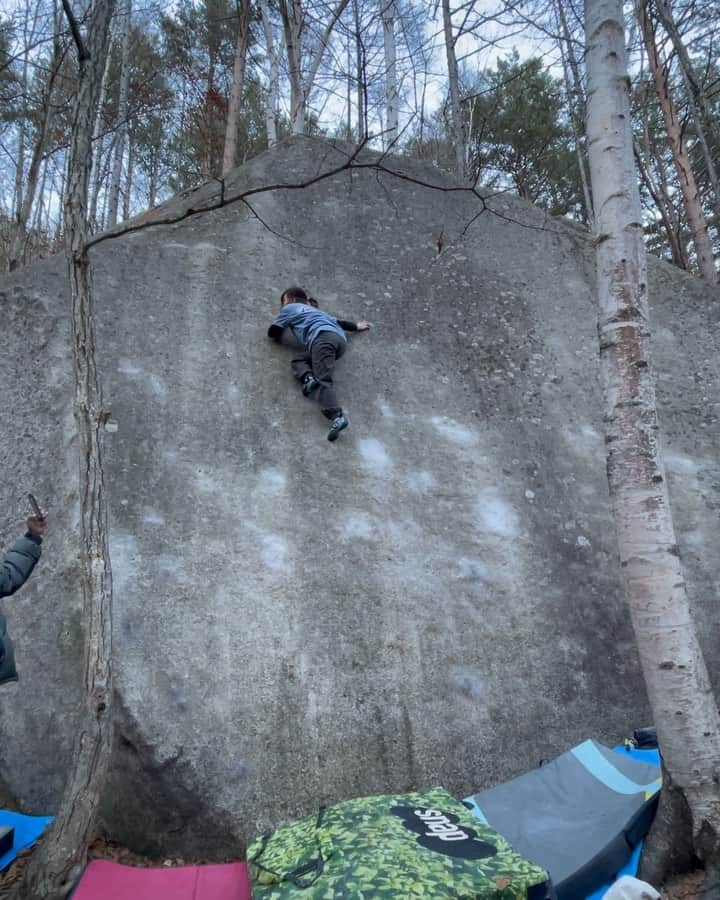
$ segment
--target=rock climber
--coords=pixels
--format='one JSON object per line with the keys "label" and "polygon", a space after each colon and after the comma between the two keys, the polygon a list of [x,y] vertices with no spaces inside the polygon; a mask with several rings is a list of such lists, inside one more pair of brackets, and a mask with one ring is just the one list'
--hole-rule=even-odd
{"label": "rock climber", "polygon": [[300,353],[292,359],[291,366],[294,377],[301,383],[303,396],[309,397],[316,391],[322,413],[331,422],[327,440],[334,442],[349,423],[338,400],[333,381],[333,373],[336,361],[344,354],[348,343],[344,332],[365,331],[370,328],[370,323],[364,320],[353,322],[335,318],[318,308],[317,301],[299,287],[289,287],[281,295],[281,310],[268,331],[268,336],[279,342],[285,328],[290,328],[301,347]]}

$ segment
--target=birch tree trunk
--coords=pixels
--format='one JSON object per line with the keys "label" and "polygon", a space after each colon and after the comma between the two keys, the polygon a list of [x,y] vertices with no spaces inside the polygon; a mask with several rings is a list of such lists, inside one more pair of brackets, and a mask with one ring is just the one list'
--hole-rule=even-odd
{"label": "birch tree trunk", "polygon": [[302,134],[305,130],[305,99],[303,93],[303,89],[301,69],[301,36],[303,15],[302,6],[299,0],[278,0],[278,7],[282,21],[288,65],[288,73],[290,84],[290,122],[292,134]]}
{"label": "birch tree trunk", "polygon": [[[23,198],[23,188],[25,164],[25,133],[27,118],[27,108],[19,111],[17,154],[13,202],[13,216],[15,220],[22,206]],[[28,79],[28,52],[26,51],[23,63],[22,76],[19,89],[23,104],[27,107]],[[26,18],[28,14],[26,9]]]}
{"label": "birch tree trunk", "polygon": [[222,169],[222,178],[237,165],[237,144],[241,102],[244,83],[246,60],[249,42],[251,10],[250,5],[250,0],[237,0],[238,24],[238,32],[233,69],[233,82],[228,107]]}
{"label": "birch tree trunk", "polygon": [[87,204],[92,132],[108,44],[109,26],[115,0],[95,0],[88,22],[89,54],[85,47],[67,0],[62,0],[79,50],[79,85],[72,131],[65,213],[65,244],[70,284],[75,400],[74,409],[80,444],[81,553],[85,658],[82,705],[78,717],[71,772],[65,787],[63,799],[52,826],[31,857],[16,896],[21,900],[64,900],[81,873],[110,759],[112,734],[112,582],[107,537],[107,517],[102,454],[102,435],[106,416],[95,361],[95,331],[92,274],[86,248],[88,235]]}
{"label": "birch tree trunk", "polygon": [[720,766],[720,721],[690,611],[683,571],[676,542],[659,439],[654,382],[650,358],[646,262],[636,178],[634,174],[622,0],[585,0],[586,60],[588,79],[588,121],[589,157],[596,218],[596,255],[601,367],[605,410],[608,483],[625,589],[666,774],[662,804],[674,811],[669,821],[661,818],[666,834],[654,828],[650,843],[669,837],[675,844],[683,838],[681,807],[686,804],[692,816],[691,834],[696,854],[705,862],[711,883],[715,883],[720,847],[720,786],[716,777]]}
{"label": "birch tree trunk", "polygon": [[132,9],[132,0],[125,0],[123,14],[123,19],[121,43],[121,64],[118,103],[117,121],[114,153],[109,192],[107,220],[107,227],[111,228],[116,225],[119,202],[120,188],[122,169],[128,125],[129,48],[130,32]]}
{"label": "birch tree trunk", "polygon": [[686,148],[682,129],[669,90],[667,66],[661,61],[652,24],[649,17],[646,0],[639,0],[636,11],[648,56],[648,62],[654,81],[663,116],[666,131],[684,201],[688,222],[693,236],[697,265],[702,277],[711,284],[717,284],[718,275],[714,260],[713,249],[702,207],[700,194]]}
{"label": "birch tree trunk", "polygon": [[100,93],[93,131],[92,146],[93,158],[90,177],[91,195],[89,219],[91,230],[97,229],[97,207],[99,194],[102,186],[102,175],[103,165],[102,161],[104,146],[104,142],[102,134],[103,128],[103,111],[105,104],[111,59],[111,55],[108,51],[102,79]]}
{"label": "birch tree trunk", "polygon": [[265,117],[268,146],[272,147],[278,140],[278,132],[277,128],[279,105],[279,63],[273,33],[273,27],[269,16],[267,0],[260,0],[260,9],[265,38],[268,63],[268,88]]}
{"label": "birch tree trunk", "polygon": [[395,10],[395,0],[380,0],[383,33],[386,95],[386,130],[383,142],[385,147],[390,147],[398,140],[398,120],[399,119],[396,50],[394,30]]}
{"label": "birch tree trunk", "polygon": [[131,133],[128,137],[128,153],[127,170],[125,184],[125,189],[123,195],[123,221],[130,218],[131,211],[132,189],[134,173],[135,152],[135,148]]}
{"label": "birch tree trunk", "polygon": [[464,179],[466,172],[465,132],[460,101],[458,77],[458,69],[452,25],[452,17],[450,7],[450,0],[442,0],[443,22],[448,74],[449,89],[456,168],[456,174],[459,179]]}
{"label": "birch tree trunk", "polygon": [[287,54],[291,93],[291,129],[293,134],[305,133],[307,124],[308,100],[316,81],[320,65],[325,54],[332,31],[338,19],[348,4],[350,0],[339,0],[328,20],[307,66],[307,74],[303,78],[302,69],[302,34],[305,18],[301,0],[278,0],[278,6],[282,20]]}

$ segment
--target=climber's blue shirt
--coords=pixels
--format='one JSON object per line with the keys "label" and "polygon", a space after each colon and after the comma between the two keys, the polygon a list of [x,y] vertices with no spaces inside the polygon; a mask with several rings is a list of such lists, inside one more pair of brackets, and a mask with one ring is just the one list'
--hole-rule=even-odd
{"label": "climber's blue shirt", "polygon": [[324,331],[331,331],[341,336],[343,340],[347,340],[345,334],[337,319],[314,307],[303,303],[298,302],[288,304],[283,307],[271,327],[290,328],[298,341],[309,350],[320,333]]}

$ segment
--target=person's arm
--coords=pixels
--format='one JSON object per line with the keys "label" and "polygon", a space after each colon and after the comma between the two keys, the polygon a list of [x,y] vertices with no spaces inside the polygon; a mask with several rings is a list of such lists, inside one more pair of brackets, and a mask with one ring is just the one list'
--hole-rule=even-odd
{"label": "person's arm", "polygon": [[356,323],[348,320],[337,319],[338,323],[343,330],[351,332],[368,330],[370,326],[369,322],[362,320]]}
{"label": "person's arm", "polygon": [[14,594],[25,582],[29,577],[41,555],[41,549],[42,535],[45,529],[45,520],[30,516],[27,521],[28,530],[25,535],[19,538],[5,555],[0,564],[0,596],[8,596]]}
{"label": "person's arm", "polygon": [[284,307],[270,326],[268,330],[268,337],[273,339],[278,342],[281,340],[283,331],[290,323],[292,316]]}

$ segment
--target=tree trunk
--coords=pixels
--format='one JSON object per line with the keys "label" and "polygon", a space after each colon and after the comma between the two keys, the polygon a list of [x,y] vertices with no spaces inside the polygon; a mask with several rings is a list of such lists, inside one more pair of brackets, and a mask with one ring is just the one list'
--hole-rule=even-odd
{"label": "tree trunk", "polygon": [[117,216],[118,210],[122,169],[128,125],[129,48],[132,10],[132,0],[125,0],[123,14],[123,21],[121,43],[121,63],[116,130],[116,136],[108,202],[107,227],[112,228],[117,224]]}
{"label": "tree trunk", "polygon": [[661,187],[655,184],[648,165],[644,162],[639,149],[635,146],[634,154],[637,167],[642,180],[651,196],[660,215],[668,242],[670,247],[673,264],[682,269],[687,269],[687,262],[679,238],[679,232],[677,218],[674,214],[667,197],[662,192]]}
{"label": "tree trunk", "polygon": [[[688,270],[688,262],[685,244],[681,239],[681,228],[680,217],[671,197],[666,176],[666,169],[655,141],[651,141],[648,114],[649,99],[645,97],[641,101],[643,113],[643,140],[646,162],[642,162],[640,151],[636,149],[635,156],[639,171],[661,214],[670,246],[673,263],[683,270]],[[654,161],[657,180],[653,177],[651,169],[651,161]],[[647,83],[645,87],[646,93],[652,89]]]}
{"label": "tree trunk", "polygon": [[150,175],[148,195],[148,208],[151,209],[156,205],[156,199],[158,178],[159,158],[159,151],[153,150],[152,155],[150,169]]}
{"label": "tree trunk", "polygon": [[232,87],[228,107],[222,169],[222,178],[237,165],[237,144],[241,102],[244,83],[245,69],[249,41],[251,12],[250,5],[250,0],[237,0],[238,24],[238,33],[235,52]]}
{"label": "tree trunk", "polygon": [[[25,108],[19,111],[18,136],[17,156],[13,202],[13,218],[16,219],[23,205],[23,189],[25,162],[25,131],[27,119],[28,55],[26,51],[23,63],[22,76],[20,87],[20,95]],[[26,8],[26,18],[28,13]]]}
{"label": "tree trunk", "polygon": [[380,0],[383,32],[386,94],[386,131],[383,143],[385,147],[392,147],[398,138],[398,120],[399,116],[395,35],[394,34],[395,6],[394,0]]}
{"label": "tree trunk", "polygon": [[556,16],[562,33],[562,38],[558,37],[558,43],[560,48],[565,78],[566,92],[571,123],[575,140],[577,158],[583,193],[583,204],[586,224],[592,229],[594,225],[594,217],[591,194],[588,182],[586,153],[584,149],[582,140],[586,115],[586,100],[579,66],[575,53],[572,36],[568,26],[562,0],[554,0]]}
{"label": "tree trunk", "polygon": [[102,79],[100,93],[93,131],[92,148],[93,158],[90,177],[91,193],[89,220],[91,229],[96,231],[98,227],[97,218],[97,204],[102,182],[102,174],[103,166],[102,159],[104,146],[103,131],[103,113],[107,92],[107,87],[111,58],[111,54],[108,52]]}
{"label": "tree trunk", "polygon": [[349,34],[346,46],[346,63],[347,67],[346,84],[346,108],[347,112],[346,125],[346,138],[349,142],[352,141],[353,132],[352,119],[352,88],[353,84],[352,71],[352,55]]}
{"label": "tree trunk", "polygon": [[287,57],[288,61],[288,72],[290,84],[290,126],[293,134],[302,134],[305,130],[305,99],[303,93],[301,69],[301,36],[303,12],[300,0],[279,0],[278,7],[281,17]]}
{"label": "tree trunk", "polygon": [[35,208],[34,218],[32,228],[39,233],[42,228],[42,220],[44,208],[44,201],[48,170],[49,159],[46,157],[42,166],[42,174],[40,181]]}
{"label": "tree trunk", "polygon": [[[596,254],[601,369],[604,393],[608,480],[625,590],[664,764],[675,788],[687,802],[692,816],[692,836],[695,852],[712,869],[720,856],[720,787],[715,776],[720,766],[720,720],[692,619],[674,530],[659,439],[654,382],[650,359],[646,261],[636,177],[634,171],[622,0],[585,0],[589,157],[596,216]],[[674,816],[672,838],[681,839],[682,822]]]}
{"label": "tree trunk", "polygon": [[47,144],[47,140],[53,118],[53,93],[63,55],[60,33],[60,22],[58,17],[55,23],[53,46],[53,52],[41,101],[41,117],[38,127],[38,131],[28,172],[22,201],[16,213],[15,225],[9,257],[9,271],[16,269],[20,263],[24,261],[27,227],[35,197],[40,169]]}
{"label": "tree trunk", "polygon": [[305,133],[307,125],[307,106],[309,97],[315,84],[319,67],[325,54],[331,33],[337,21],[350,0],[339,0],[334,10],[328,19],[309,62],[305,79],[302,75],[302,43],[301,38],[305,17],[301,0],[290,0],[290,6],[286,0],[279,0],[278,6],[283,24],[288,61],[291,92],[291,129],[294,135]]}
{"label": "tree trunk", "polygon": [[272,23],[269,16],[267,0],[260,0],[260,7],[268,60],[268,90],[265,114],[266,129],[268,146],[272,147],[278,140],[279,79],[279,63],[273,35]]}
{"label": "tree trunk", "polygon": [[131,195],[134,172],[134,165],[135,147],[131,135],[128,136],[128,152],[127,171],[125,185],[125,189],[123,195],[123,219],[126,220],[130,218],[131,210]]}
{"label": "tree trunk", "polygon": [[639,0],[636,11],[647,51],[650,70],[653,77],[663,116],[665,127],[684,201],[686,213],[692,234],[698,268],[703,278],[711,284],[717,284],[718,274],[714,261],[713,248],[708,232],[706,220],[702,207],[700,195],[686,148],[682,129],[675,110],[669,90],[667,66],[662,63],[656,43],[652,24],[648,15],[647,0]]}
{"label": "tree trunk", "polygon": [[458,68],[453,35],[450,0],[442,0],[442,6],[445,44],[448,72],[449,93],[450,99],[456,169],[457,178],[464,180],[466,171],[465,163],[466,155],[465,150],[466,140],[459,93]]}
{"label": "tree trunk", "polygon": [[353,0],[353,6],[355,29],[356,55],[358,111],[357,143],[363,143],[367,137],[367,113],[364,50],[362,39],[359,4],[358,0]]}
{"label": "tree trunk", "polygon": [[[95,360],[95,333],[91,267],[85,247],[88,235],[87,206],[92,130],[108,43],[109,26],[115,0],[95,0],[87,27],[91,42],[89,55],[77,34],[80,61],[78,94],[72,131],[65,213],[65,241],[72,309],[71,326],[75,388],[74,410],[80,443],[81,558],[85,647],[83,700],[77,725],[73,759],[61,806],[49,831],[31,857],[17,893],[18,900],[64,900],[83,869],[111,753],[113,695],[111,661],[112,617],[112,583],[107,538],[107,517],[102,454],[102,438],[105,416]],[[73,21],[68,0],[63,0],[66,12]]]}
{"label": "tree trunk", "polygon": [[716,217],[720,218],[720,187],[714,154],[720,153],[720,137],[710,101],[704,90],[702,82],[693,65],[666,0],[655,0],[655,5],[660,21],[672,42],[677,54],[683,78],[688,88],[690,110],[702,149],[713,194],[712,208]]}

